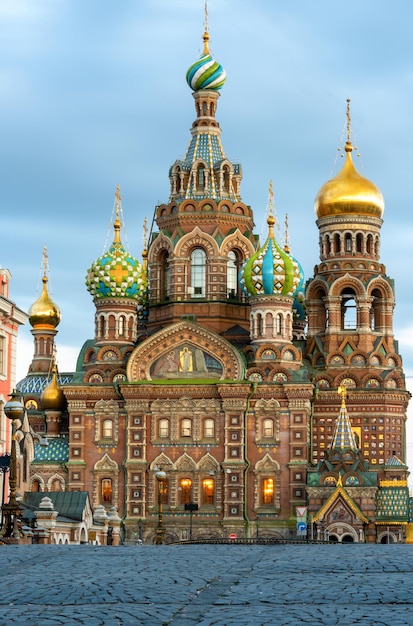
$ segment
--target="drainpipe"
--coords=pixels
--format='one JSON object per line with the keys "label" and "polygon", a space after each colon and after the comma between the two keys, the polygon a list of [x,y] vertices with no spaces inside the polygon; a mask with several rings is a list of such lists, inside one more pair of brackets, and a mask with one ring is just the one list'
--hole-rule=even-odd
{"label": "drainpipe", "polygon": [[248,478],[250,467],[250,462],[248,456],[248,415],[250,407],[250,402],[252,397],[255,393],[258,386],[258,382],[252,382],[252,388],[247,398],[246,409],[244,413],[244,457],[246,465],[244,472],[244,499],[243,513],[244,519],[246,523],[246,531],[247,539],[249,536],[249,529],[251,522],[248,516],[247,498],[248,490]]}
{"label": "drainpipe", "polygon": [[[126,487],[127,481],[127,474],[126,463],[128,459],[128,452],[129,448],[127,439],[125,449],[125,455],[124,459],[122,463],[122,467],[124,475],[124,482],[125,486],[124,493],[124,512],[120,524],[121,535],[120,537],[122,545],[125,539],[125,532],[124,521],[127,516],[127,491]],[[114,387],[117,394],[124,404],[125,400],[120,388],[119,383],[116,383]],[[129,416],[128,411],[125,410],[125,432],[129,434]]]}

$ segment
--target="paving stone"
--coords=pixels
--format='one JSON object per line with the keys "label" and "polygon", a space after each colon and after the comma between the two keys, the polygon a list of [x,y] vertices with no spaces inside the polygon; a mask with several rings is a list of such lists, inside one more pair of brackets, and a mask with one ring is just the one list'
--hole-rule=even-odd
{"label": "paving stone", "polygon": [[0,626],[23,624],[30,626],[245,626],[407,626],[413,625],[413,547],[409,545],[273,545],[200,545],[109,547],[81,546],[0,546],[0,557],[3,571],[7,573],[2,579],[2,593],[0,599]]}

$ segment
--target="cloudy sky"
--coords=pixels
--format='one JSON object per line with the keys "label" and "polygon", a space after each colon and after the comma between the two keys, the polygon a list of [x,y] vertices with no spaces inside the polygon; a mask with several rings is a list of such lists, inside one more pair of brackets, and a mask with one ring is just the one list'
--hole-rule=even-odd
{"label": "cloudy sky", "polygon": [[[48,245],[51,295],[63,312],[57,340],[59,370],[74,370],[77,353],[85,340],[93,336],[94,306],[85,286],[85,272],[112,239],[111,219],[116,185],[120,183],[126,232],[121,236],[133,255],[140,256],[143,247],[142,226],[145,216],[150,224],[156,204],[169,201],[168,166],[185,154],[190,138],[189,129],[195,116],[192,95],[185,81],[185,71],[201,54],[204,13],[204,0],[2,0],[0,7],[0,117],[1,121],[0,168],[2,199],[2,239],[0,263],[12,272],[11,298],[26,311],[40,294],[42,249]],[[381,239],[381,259],[396,284],[395,330],[407,375],[413,377],[413,323],[411,313],[411,277],[413,230],[411,175],[413,164],[413,56],[411,31],[413,4],[404,0],[313,0],[208,0],[211,52],[226,69],[228,79],[221,93],[217,116],[223,131],[222,140],[228,158],[243,165],[242,199],[254,209],[256,232],[264,234],[269,181],[273,180],[277,215],[282,222],[288,212],[291,248],[309,278],[318,259],[318,237],[313,204],[318,188],[343,165],[338,150],[344,139],[346,99],[351,98],[352,139],[361,157],[355,162],[360,172],[381,187],[386,203]],[[24,326],[19,340],[18,379],[26,373],[33,351],[29,325]]]}

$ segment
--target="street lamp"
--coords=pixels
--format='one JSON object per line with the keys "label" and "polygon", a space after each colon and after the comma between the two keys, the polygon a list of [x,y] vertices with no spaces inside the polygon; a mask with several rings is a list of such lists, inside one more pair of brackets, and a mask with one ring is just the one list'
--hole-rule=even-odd
{"label": "street lamp", "polygon": [[158,545],[165,544],[165,530],[163,526],[162,496],[163,494],[163,483],[166,478],[166,472],[162,470],[158,470],[155,475],[158,482],[158,524],[156,528],[156,539],[155,543]]}
{"label": "street lamp", "polygon": [[16,497],[17,475],[16,438],[16,429],[15,420],[22,419],[24,415],[24,407],[21,399],[21,395],[15,388],[10,395],[10,399],[4,406],[4,412],[7,418],[11,420],[12,430],[11,452],[9,478],[9,498],[7,503],[2,505],[3,521],[3,528],[0,536],[8,539],[8,543],[18,543],[20,535],[17,522],[22,512]]}

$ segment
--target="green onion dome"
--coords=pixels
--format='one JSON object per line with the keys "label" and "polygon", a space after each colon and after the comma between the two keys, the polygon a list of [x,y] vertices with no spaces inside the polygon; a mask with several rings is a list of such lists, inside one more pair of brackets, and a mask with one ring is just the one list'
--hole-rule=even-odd
{"label": "green onion dome", "polygon": [[191,65],[186,74],[186,81],[193,91],[210,90],[216,91],[221,89],[226,79],[226,74],[224,69],[218,62],[214,60],[209,51],[209,35],[206,31],[203,36],[204,44],[204,48],[202,56],[196,62]]}
{"label": "green onion dome", "polygon": [[269,228],[269,235],[263,246],[251,257],[244,263],[240,271],[240,286],[246,296],[263,295],[281,295],[294,297],[303,285],[303,273],[300,264],[286,251],[282,249],[275,239],[273,229],[275,219],[271,213],[267,221]]}
{"label": "green onion dome", "polygon": [[94,262],[88,271],[86,278],[86,286],[88,290],[94,298],[108,298],[115,297],[139,299],[146,291],[147,283],[144,267],[138,260],[128,254],[120,239],[120,233],[121,223],[117,214],[114,224],[114,240],[108,251]]}

